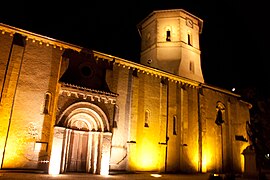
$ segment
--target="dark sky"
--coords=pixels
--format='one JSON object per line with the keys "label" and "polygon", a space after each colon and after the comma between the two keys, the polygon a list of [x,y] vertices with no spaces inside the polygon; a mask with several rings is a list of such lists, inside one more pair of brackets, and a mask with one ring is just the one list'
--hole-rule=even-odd
{"label": "dark sky", "polygon": [[270,82],[270,77],[268,71],[268,65],[270,46],[270,29],[269,27],[270,15],[266,1],[256,0],[257,1],[235,0],[159,0],[131,0],[123,1],[103,0],[79,1],[64,2],[56,1],[32,1],[32,3],[27,3],[27,1],[19,2],[1,3],[0,10],[0,22],[39,34],[84,47],[123,58],[132,61],[139,62],[140,52],[140,37],[136,25],[144,18],[154,10],[171,9],[183,9],[202,19],[204,22],[202,33],[200,36],[201,56],[202,69],[205,81],[208,84],[228,89],[235,87],[258,87],[269,86]]}

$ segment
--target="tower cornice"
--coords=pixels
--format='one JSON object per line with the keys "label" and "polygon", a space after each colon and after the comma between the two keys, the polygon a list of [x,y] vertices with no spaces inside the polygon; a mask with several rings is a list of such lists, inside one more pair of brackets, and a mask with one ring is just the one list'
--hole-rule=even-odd
{"label": "tower cornice", "polygon": [[[202,33],[203,25],[203,20],[196,16],[190,13],[183,9],[170,9],[168,10],[156,10],[151,13],[145,18],[137,24],[137,28],[140,34],[141,34],[140,29],[141,29],[141,25],[146,21],[152,17],[156,14],[161,13],[172,13],[177,12],[175,13],[179,12],[180,14],[180,12],[184,13],[193,18],[198,20],[199,32]],[[184,18],[183,16],[182,18]]]}

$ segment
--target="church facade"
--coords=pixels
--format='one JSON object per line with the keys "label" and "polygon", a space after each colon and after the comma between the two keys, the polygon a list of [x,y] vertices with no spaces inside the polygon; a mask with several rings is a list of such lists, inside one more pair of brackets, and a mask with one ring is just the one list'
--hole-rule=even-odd
{"label": "church facade", "polygon": [[249,144],[247,140],[246,123],[249,119],[250,104],[241,100],[241,96],[226,90],[205,84],[200,62],[199,36],[203,26],[203,21],[199,18],[182,9],[154,11],[137,25],[141,38],[141,63],[136,63],[117,57],[64,42],[0,23],[0,86],[1,90],[0,103],[0,155],[1,169],[41,170],[53,174],[72,172],[80,172],[98,174],[107,174],[113,170],[136,171],[171,172],[243,172],[244,164],[242,152]]}

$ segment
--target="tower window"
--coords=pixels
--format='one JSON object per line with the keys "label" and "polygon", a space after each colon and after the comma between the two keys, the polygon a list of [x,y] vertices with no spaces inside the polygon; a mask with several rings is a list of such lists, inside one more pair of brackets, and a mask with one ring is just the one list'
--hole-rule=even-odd
{"label": "tower window", "polygon": [[171,41],[171,34],[170,30],[167,30],[166,35],[166,41]]}
{"label": "tower window", "polygon": [[190,33],[188,33],[188,45],[192,46],[192,37]]}

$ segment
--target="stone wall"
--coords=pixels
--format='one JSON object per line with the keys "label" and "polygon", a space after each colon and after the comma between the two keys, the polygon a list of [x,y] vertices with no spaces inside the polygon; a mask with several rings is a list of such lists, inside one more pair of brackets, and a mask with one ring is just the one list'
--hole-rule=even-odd
{"label": "stone wall", "polygon": [[[48,159],[48,144],[50,140],[50,132],[53,114],[55,94],[57,89],[58,71],[60,63],[60,59],[62,51],[58,48],[54,48],[53,46],[48,46],[37,41],[19,35],[25,43],[24,45],[19,44],[14,41],[14,45],[12,46],[10,59],[8,59],[9,63],[6,73],[2,99],[5,103],[1,109],[1,118],[1,122],[7,122],[5,127],[9,126],[9,130],[8,137],[6,142],[4,159],[2,167],[5,168],[38,168],[40,162]],[[44,112],[45,98],[46,93],[50,94],[50,106],[48,111]],[[9,41],[1,42],[1,47],[9,47],[11,39],[8,37]],[[14,40],[17,38],[17,34],[14,35]],[[37,148],[41,145],[43,149]],[[5,34],[1,34],[1,36],[6,36]],[[9,53],[8,49],[5,53]],[[6,136],[2,136],[4,140]],[[2,144],[0,148],[4,148]]]}
{"label": "stone wall", "polygon": [[[214,89],[208,88],[203,88],[200,95],[201,107],[201,114],[202,136],[202,152],[203,168],[208,172],[230,172],[232,171],[241,173],[243,169],[243,157],[240,156],[243,150],[248,144],[248,142],[242,141],[237,141],[235,136],[242,136],[247,139],[246,126],[246,121],[249,120],[249,111],[248,104],[241,101],[239,101],[239,96],[237,96],[219,91]],[[222,119],[225,122],[220,125],[216,124],[218,108],[219,104],[225,105],[222,111]]]}

